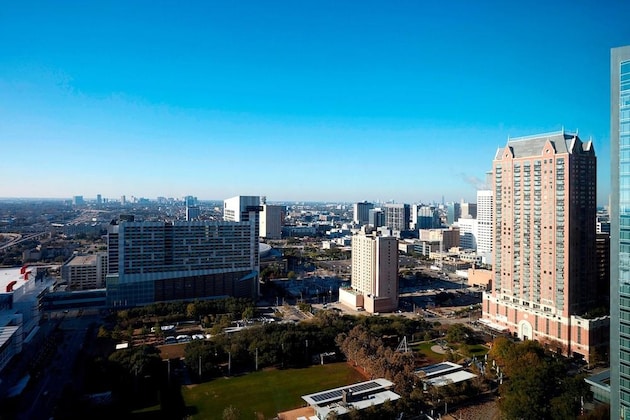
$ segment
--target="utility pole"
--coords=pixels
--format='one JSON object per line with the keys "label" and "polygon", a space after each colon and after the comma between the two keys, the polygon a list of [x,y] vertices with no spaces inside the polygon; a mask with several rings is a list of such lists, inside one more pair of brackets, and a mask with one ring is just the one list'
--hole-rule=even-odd
{"label": "utility pole", "polygon": [[232,352],[228,351],[228,357],[229,355],[228,362],[228,375],[231,376],[231,353]]}
{"label": "utility pole", "polygon": [[199,355],[199,361],[198,370],[199,376],[201,379],[202,371],[202,362],[201,355]]}
{"label": "utility pole", "polygon": [[257,372],[258,368],[258,348],[256,348],[255,351],[255,369]]}

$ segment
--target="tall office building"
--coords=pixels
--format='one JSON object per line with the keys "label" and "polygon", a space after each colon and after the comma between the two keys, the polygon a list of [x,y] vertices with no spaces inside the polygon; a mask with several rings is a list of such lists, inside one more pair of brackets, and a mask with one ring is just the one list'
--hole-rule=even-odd
{"label": "tall office building", "polygon": [[470,203],[462,201],[460,204],[460,218],[473,219],[477,218],[477,204],[475,203]]}
{"label": "tall office building", "polygon": [[389,312],[398,308],[398,242],[396,237],[362,233],[352,236],[352,269],[351,290],[340,289],[340,301],[347,305],[357,307],[364,307],[366,311],[371,313],[380,312]]}
{"label": "tall office building", "polygon": [[261,201],[259,196],[237,196],[224,200],[223,216],[225,221],[244,222],[251,222],[254,229],[254,235],[252,239],[251,248],[253,251],[251,263],[257,267],[259,266],[259,248],[260,226],[260,212],[263,208],[259,205]]}
{"label": "tall office building", "polygon": [[477,249],[477,254],[481,256],[483,264],[492,264],[492,245],[493,223],[493,194],[492,190],[478,190],[477,193]]}
{"label": "tall office building", "polygon": [[611,324],[610,358],[611,374],[611,419],[630,419],[630,181],[630,46],[611,49],[611,171],[612,179],[611,218],[611,241],[610,254],[611,258],[610,289]]}
{"label": "tall office building", "polygon": [[366,201],[354,203],[353,208],[353,221],[358,224],[365,225],[369,223],[369,211],[374,208],[374,204]]}
{"label": "tall office building", "polygon": [[409,230],[409,228],[411,217],[411,210],[409,204],[385,204],[383,208],[385,221],[384,227],[385,226],[396,232],[404,232]]}
{"label": "tall office building", "polygon": [[557,352],[591,360],[595,352],[606,348],[609,317],[595,318],[586,315],[597,307],[598,300],[593,291],[596,287],[597,272],[595,244],[596,184],[596,159],[592,141],[582,142],[576,134],[569,134],[561,132],[508,140],[507,146],[498,150],[493,163],[494,185],[494,259],[492,288],[483,294],[483,322],[492,328],[511,332],[522,339],[535,339]]}
{"label": "tall office building", "polygon": [[460,248],[468,250],[477,251],[478,224],[477,219],[469,218],[460,218],[457,223],[459,228],[460,238]]}
{"label": "tall office building", "polygon": [[438,211],[435,207],[419,204],[415,204],[411,206],[411,221],[410,228],[413,230],[426,229],[430,229],[437,228],[441,226],[440,216]]}
{"label": "tall office building", "polygon": [[447,206],[447,225],[450,226],[456,222],[461,216],[462,212],[461,211],[461,207],[460,203],[452,202],[454,203],[448,203]]}
{"label": "tall office building", "polygon": [[188,205],[187,203],[186,208],[186,221],[198,220],[200,216],[200,210],[199,206],[195,205]]}
{"label": "tall office building", "polygon": [[258,230],[258,218],[248,214],[251,220],[238,222],[224,221],[199,221],[147,222],[121,221],[108,227],[108,273],[106,282],[107,302],[110,307],[133,307],[161,301],[199,299],[226,296],[257,298],[258,292],[259,255]]}
{"label": "tall office building", "polygon": [[198,204],[198,202],[197,197],[191,196],[185,196],[183,199],[185,206],[190,207],[199,205]]}
{"label": "tall office building", "polygon": [[384,213],[382,209],[380,208],[369,209],[368,224],[369,225],[375,228],[376,228],[384,226],[385,222]]}
{"label": "tall office building", "polygon": [[284,224],[284,219],[286,212],[286,207],[279,205],[270,205],[266,203],[262,205],[262,209],[260,213],[260,237],[268,239],[280,239],[282,234],[282,227]]}
{"label": "tall office building", "polygon": [[224,200],[224,207],[223,216],[225,221],[234,221],[238,222],[245,221],[249,221],[251,217],[255,217],[262,209],[260,205],[260,196],[236,196],[231,198]]}

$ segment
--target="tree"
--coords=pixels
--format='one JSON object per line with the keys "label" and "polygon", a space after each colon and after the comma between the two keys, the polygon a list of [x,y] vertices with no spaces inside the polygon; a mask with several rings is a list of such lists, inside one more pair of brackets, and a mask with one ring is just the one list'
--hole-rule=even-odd
{"label": "tree", "polygon": [[505,379],[499,389],[500,394],[499,407],[504,418],[508,419],[551,418],[575,418],[579,412],[579,403],[582,397],[589,398],[589,391],[587,385],[580,376],[571,377],[567,375],[567,366],[564,360],[547,354],[538,342],[528,341],[517,343],[502,338],[496,340],[489,354],[504,373]]}
{"label": "tree", "polygon": [[157,338],[162,338],[164,335],[163,330],[162,332],[161,326],[159,322],[156,322],[154,325],[153,329],[154,333]]}
{"label": "tree", "polygon": [[448,327],[446,335],[447,341],[454,343],[471,343],[473,339],[473,333],[472,329],[463,324],[453,324]]}
{"label": "tree", "polygon": [[242,313],[242,319],[245,320],[249,320],[253,318],[255,313],[255,310],[253,306],[250,306],[246,308],[245,309]]}
{"label": "tree", "polygon": [[189,303],[186,308],[186,316],[190,319],[196,319],[198,314],[197,307],[195,303]]}
{"label": "tree", "polygon": [[103,338],[108,339],[106,338],[111,338],[111,334],[102,324],[99,328],[97,336],[99,338]]}

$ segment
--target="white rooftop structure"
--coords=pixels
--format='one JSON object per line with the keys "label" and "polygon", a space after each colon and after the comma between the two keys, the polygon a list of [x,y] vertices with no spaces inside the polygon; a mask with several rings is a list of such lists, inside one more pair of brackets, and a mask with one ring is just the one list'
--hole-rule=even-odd
{"label": "white rooftop structure", "polygon": [[[14,282],[12,289],[14,291],[21,287],[26,283],[25,278],[23,273],[21,273],[23,267],[18,267],[16,268],[4,268],[0,269],[0,293],[7,293],[7,286]],[[30,268],[26,268],[25,272],[32,272],[28,277],[29,281],[34,279],[36,272],[34,272],[37,268],[32,268],[28,267]]]}
{"label": "white rooftop structure", "polygon": [[481,318],[478,321],[478,322],[492,329],[497,331],[502,332],[508,331],[508,328],[499,324],[491,322],[490,320]]}
{"label": "white rooftop structure", "polygon": [[478,376],[470,372],[464,370],[463,366],[455,363],[446,361],[441,363],[427,366],[416,370],[416,374],[421,374],[425,387],[428,385],[439,387],[454,383],[463,382]]}
{"label": "white rooftop structure", "polygon": [[324,419],[331,413],[335,413],[341,415],[348,413],[353,410],[361,410],[373,406],[380,405],[387,401],[394,401],[400,399],[399,395],[389,390],[394,384],[383,378],[371,380],[303,396],[301,398],[314,408],[319,418]]}
{"label": "white rooftop structure", "polygon": [[452,362],[447,361],[440,363],[423,367],[415,371],[424,373],[424,378],[430,378],[443,375],[457,371],[463,369],[462,366]]}
{"label": "white rooftop structure", "polygon": [[463,370],[431,378],[426,381],[427,384],[432,386],[439,387],[450,384],[455,383],[463,382],[467,380],[471,379],[478,376],[470,372]]}

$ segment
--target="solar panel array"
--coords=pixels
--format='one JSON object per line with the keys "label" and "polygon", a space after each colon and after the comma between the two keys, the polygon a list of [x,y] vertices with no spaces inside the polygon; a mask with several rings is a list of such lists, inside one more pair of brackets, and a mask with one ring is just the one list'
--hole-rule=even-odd
{"label": "solar panel array", "polygon": [[424,372],[426,376],[430,376],[436,373],[443,371],[447,371],[451,370],[456,369],[455,367],[449,364],[445,363],[440,363],[438,364],[437,364],[421,368],[420,370]]}
{"label": "solar panel array", "polygon": [[320,403],[324,401],[330,401],[337,400],[342,398],[342,392],[344,389],[347,390],[352,391],[353,394],[362,393],[366,391],[383,387],[378,382],[372,381],[346,387],[341,389],[337,389],[308,396],[317,403]]}
{"label": "solar panel array", "polygon": [[372,381],[368,382],[367,382],[359,384],[349,387],[349,389],[351,389],[353,393],[361,393],[365,391],[380,387],[382,386],[379,383]]}

